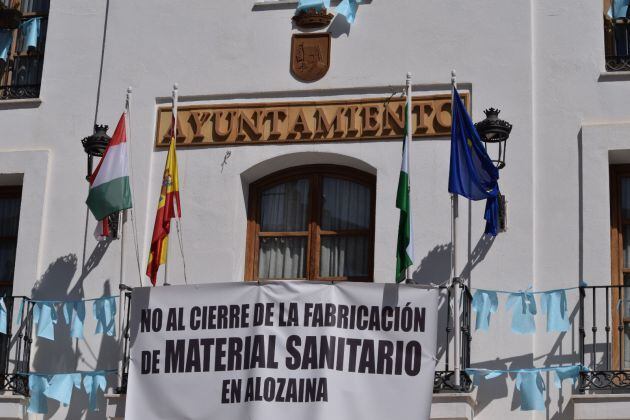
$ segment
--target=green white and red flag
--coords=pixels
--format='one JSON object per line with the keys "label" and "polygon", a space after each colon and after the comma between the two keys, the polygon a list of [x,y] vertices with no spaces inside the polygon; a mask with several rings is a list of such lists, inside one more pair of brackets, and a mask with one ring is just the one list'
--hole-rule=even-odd
{"label": "green white and red flag", "polygon": [[413,229],[411,209],[410,190],[409,164],[411,140],[410,119],[410,95],[408,95],[407,102],[405,109],[405,137],[403,141],[403,147],[401,167],[396,199],[396,206],[400,211],[399,228],[398,232],[396,256],[396,268],[395,279],[397,283],[407,280],[407,269],[414,264],[414,252]]}
{"label": "green white and red flag", "polygon": [[127,133],[124,112],[119,121],[113,136],[102,157],[96,169],[90,178],[90,188],[86,204],[94,216],[99,222],[96,232],[97,236],[107,236],[108,232],[107,216],[132,207],[131,191],[129,177]]}

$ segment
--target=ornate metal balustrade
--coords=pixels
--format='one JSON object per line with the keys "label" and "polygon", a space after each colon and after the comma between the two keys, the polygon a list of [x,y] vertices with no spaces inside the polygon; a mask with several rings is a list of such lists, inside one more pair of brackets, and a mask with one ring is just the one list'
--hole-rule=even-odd
{"label": "ornate metal balustrade", "polygon": [[[32,339],[33,319],[32,315],[33,311],[33,305],[29,298],[22,297],[5,297],[4,300],[7,311],[7,334],[0,336],[0,391],[7,391],[26,396],[28,396],[28,376],[24,374],[29,373],[30,361],[30,354]],[[16,304],[22,307],[16,316],[20,316],[20,319],[14,320],[14,312]]]}
{"label": "ornate metal balustrade", "polygon": [[579,343],[580,361],[588,370],[581,373],[578,389],[580,393],[591,391],[626,392],[630,391],[630,347],[630,340],[625,337],[630,337],[630,286],[614,286],[600,286],[580,287],[579,316]]}
{"label": "ornate metal balustrade", "polygon": [[122,284],[119,286],[121,294],[121,310],[124,310],[123,316],[124,322],[122,334],[123,355],[122,365],[120,369],[121,374],[120,377],[120,384],[114,391],[118,394],[126,394],[127,390],[130,352],[130,344],[129,340],[130,336],[130,314],[131,296],[132,288]]}
{"label": "ornate metal balustrade", "polygon": [[606,57],[606,70],[610,72],[621,71],[630,71],[630,19],[625,18],[617,19],[611,19],[605,16],[604,21],[605,49]]}
{"label": "ornate metal balustrade", "polygon": [[451,344],[454,332],[454,319],[451,306],[452,298],[452,288],[442,288],[443,304],[440,313],[440,320],[439,325],[445,328],[445,335],[438,334],[438,346],[443,349],[444,365],[444,370],[436,370],[434,378],[434,393],[447,392],[470,392],[472,389],[472,380],[464,369],[470,367],[470,344],[472,339],[471,330],[471,310],[472,296],[467,286],[461,285],[461,289],[462,309],[460,321],[461,332],[460,341],[460,363],[461,369],[459,386],[455,385],[455,373],[452,368],[450,352]]}
{"label": "ornate metal balustrade", "polygon": [[0,100],[37,98],[40,94],[40,88],[43,66],[48,19],[48,10],[41,9],[41,5],[28,0],[21,3],[16,0],[2,1],[9,7],[20,5],[22,23],[33,18],[40,18],[40,34],[38,38],[36,47],[24,48],[25,42],[19,26],[12,30],[13,36],[7,62],[0,60]]}

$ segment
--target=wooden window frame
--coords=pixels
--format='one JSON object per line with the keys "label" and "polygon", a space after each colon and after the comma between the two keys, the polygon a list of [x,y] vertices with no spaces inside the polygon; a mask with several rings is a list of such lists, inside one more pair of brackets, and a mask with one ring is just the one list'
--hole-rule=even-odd
{"label": "wooden window frame", "polygon": [[[624,268],[623,255],[623,229],[624,225],[630,225],[630,218],[622,218],[621,199],[621,182],[622,178],[630,178],[630,164],[610,165],[611,227],[611,284],[614,286],[623,286],[624,282],[624,274],[630,274],[630,268]],[[620,360],[623,356],[625,343],[624,336],[625,331],[618,331],[617,327],[619,324],[619,312],[617,309],[617,303],[620,298],[624,298],[622,288],[613,288],[611,295],[611,306],[612,322],[611,326],[613,342],[612,343],[612,366],[616,367],[620,365]],[[622,305],[622,324],[630,323],[630,318],[625,316],[625,309]],[[621,348],[620,352],[615,350]]]}
{"label": "wooden window frame", "polygon": [[[266,236],[274,236],[307,237],[306,264],[306,276],[303,280],[328,281],[346,281],[373,282],[374,260],[375,209],[376,193],[376,176],[353,168],[342,166],[321,164],[323,165],[309,165],[290,168],[270,174],[251,184],[249,188],[248,218],[245,267],[245,281],[258,281],[258,270],[260,242],[260,238]],[[356,182],[369,188],[370,194],[370,224],[369,229],[354,230],[326,231],[321,229],[321,217],[323,202],[321,198],[321,181],[325,176]],[[309,213],[307,217],[308,230],[303,232],[260,232],[260,200],[262,191],[276,185],[294,180],[306,178],[309,180]],[[320,260],[321,240],[322,236],[339,236],[343,235],[368,235],[368,276],[320,277]]]}

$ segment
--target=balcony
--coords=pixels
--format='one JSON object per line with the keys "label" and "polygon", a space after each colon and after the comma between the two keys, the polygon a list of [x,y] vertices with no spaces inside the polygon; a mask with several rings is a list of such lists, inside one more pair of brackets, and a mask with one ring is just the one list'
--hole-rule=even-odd
{"label": "balcony", "polygon": [[440,363],[436,368],[434,380],[434,393],[454,393],[470,392],[472,388],[472,381],[470,377],[464,370],[470,366],[470,343],[472,339],[471,330],[471,310],[472,296],[467,286],[461,285],[462,311],[460,321],[460,365],[461,369],[459,386],[455,384],[455,373],[453,364],[454,358],[454,319],[451,305],[453,298],[451,288],[442,287],[440,291],[438,330],[437,353]]}
{"label": "balcony", "polygon": [[[7,335],[0,335],[0,392],[11,393],[18,395],[29,396],[28,381],[28,377],[19,373],[28,373],[30,366],[30,351],[32,340],[32,334],[33,324],[32,319],[33,305],[29,298],[19,297],[5,297],[4,300],[7,310]],[[21,313],[16,313],[17,305],[22,305],[23,301],[23,309]],[[15,321],[14,316],[21,316],[21,319]]]}
{"label": "balcony", "polygon": [[[6,61],[0,54],[0,100],[38,98],[40,94],[40,86],[41,82],[48,21],[48,2],[29,0],[20,2],[13,0],[0,0],[4,7],[11,8],[18,7],[21,14],[20,23],[16,29],[12,29],[10,35],[10,47],[7,52]],[[39,29],[36,40],[36,46],[28,42],[26,38],[23,24],[33,18],[39,18]],[[4,45],[0,45],[1,52]]]}
{"label": "balcony", "polygon": [[622,18],[612,19],[605,15],[604,20],[604,30],[606,65],[606,71],[610,72],[625,71],[630,71],[630,19],[626,18]]}
{"label": "balcony", "polygon": [[598,286],[580,287],[579,342],[580,363],[589,370],[581,373],[578,390],[582,395],[586,392],[605,392],[609,393],[624,392],[630,392],[630,286],[610,286]]}

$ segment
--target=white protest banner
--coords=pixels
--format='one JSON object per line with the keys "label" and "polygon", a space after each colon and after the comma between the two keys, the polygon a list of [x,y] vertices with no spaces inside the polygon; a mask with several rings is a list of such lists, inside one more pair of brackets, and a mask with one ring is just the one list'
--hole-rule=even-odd
{"label": "white protest banner", "polygon": [[279,281],[262,284],[252,283],[231,283],[134,289],[132,296],[130,334],[131,346],[129,380],[125,418],[133,420],[182,419],[320,420],[343,419],[379,420],[421,420],[429,418],[435,366],[438,291],[408,285],[339,282],[334,284],[302,281]]}

